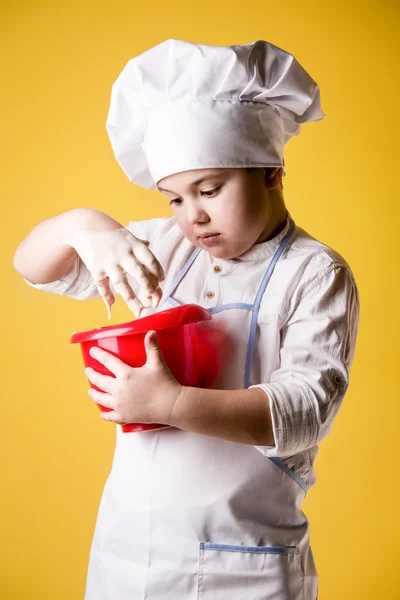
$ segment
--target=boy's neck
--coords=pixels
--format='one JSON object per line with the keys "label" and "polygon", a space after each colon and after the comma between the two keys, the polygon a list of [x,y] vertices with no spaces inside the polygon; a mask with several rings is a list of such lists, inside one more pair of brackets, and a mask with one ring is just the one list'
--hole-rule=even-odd
{"label": "boy's neck", "polygon": [[287,220],[288,212],[286,207],[282,195],[278,198],[274,199],[273,208],[268,218],[268,220],[264,229],[257,241],[255,242],[256,244],[266,242],[272,239],[278,235],[285,227]]}

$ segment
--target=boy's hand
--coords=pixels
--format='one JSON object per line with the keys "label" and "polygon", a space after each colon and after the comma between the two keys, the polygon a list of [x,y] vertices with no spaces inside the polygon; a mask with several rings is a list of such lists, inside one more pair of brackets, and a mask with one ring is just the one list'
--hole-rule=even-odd
{"label": "boy's hand", "polygon": [[[101,297],[104,301],[111,317],[110,307],[116,301],[109,283],[112,283],[116,291],[125,301],[137,319],[145,306],[158,307],[162,294],[159,282],[164,279],[164,273],[161,265],[149,248],[149,242],[136,237],[121,225],[106,215],[101,214],[101,218],[90,213],[86,229],[78,229],[66,237],[65,243],[73,248],[83,261],[90,272]],[[146,299],[145,305],[141,301],[130,286],[127,275],[133,277],[144,292]],[[88,229],[95,226],[105,228],[101,230]],[[99,223],[93,219],[99,219]]]}
{"label": "boy's hand", "polygon": [[144,341],[148,360],[144,366],[137,368],[131,367],[118,358],[102,349],[95,347],[90,350],[90,354],[116,376],[115,378],[110,376],[100,374],[89,367],[85,369],[85,373],[91,383],[102,389],[104,393],[90,388],[88,393],[96,403],[112,409],[110,412],[103,412],[100,416],[105,420],[120,424],[135,423],[153,423],[168,424],[169,419],[181,391],[182,387],[175,379],[165,362],[157,342],[155,331],[151,331],[146,334]]}

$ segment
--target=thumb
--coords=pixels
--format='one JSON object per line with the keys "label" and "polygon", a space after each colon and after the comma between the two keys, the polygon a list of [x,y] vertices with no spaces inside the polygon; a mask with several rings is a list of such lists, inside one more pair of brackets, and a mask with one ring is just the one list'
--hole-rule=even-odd
{"label": "thumb", "polygon": [[152,331],[147,332],[145,339],[145,345],[147,360],[148,361],[150,360],[154,362],[155,360],[158,361],[163,360],[163,358],[159,346],[156,331]]}

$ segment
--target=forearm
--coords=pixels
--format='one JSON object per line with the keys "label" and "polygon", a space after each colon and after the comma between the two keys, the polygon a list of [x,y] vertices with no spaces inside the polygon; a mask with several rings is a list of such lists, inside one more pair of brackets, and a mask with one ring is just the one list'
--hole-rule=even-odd
{"label": "forearm", "polygon": [[269,404],[269,398],[263,390],[256,388],[241,390],[214,390],[182,386],[181,392],[171,412],[168,424],[189,431],[240,443],[252,445],[275,446]]}
{"label": "forearm", "polygon": [[103,230],[121,227],[119,223],[107,215],[94,209],[86,208],[77,208],[44,220],[35,227],[18,246],[14,258],[14,267],[24,278],[33,283],[43,284],[59,279],[71,270],[77,253],[67,242],[68,238],[76,231],[80,229]]}

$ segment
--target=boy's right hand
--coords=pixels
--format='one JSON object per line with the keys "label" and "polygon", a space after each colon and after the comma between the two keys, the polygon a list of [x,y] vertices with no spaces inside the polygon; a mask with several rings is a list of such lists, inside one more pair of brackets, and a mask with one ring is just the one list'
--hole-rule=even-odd
{"label": "boy's right hand", "polygon": [[[110,307],[116,300],[110,286],[110,281],[118,293],[125,301],[138,319],[143,308],[151,306],[157,307],[163,293],[158,285],[164,278],[164,273],[161,265],[148,247],[149,242],[139,239],[122,226],[115,228],[117,223],[113,220],[114,228],[101,231],[79,230],[69,235],[66,243],[74,248],[90,272],[97,288],[107,307],[109,318],[111,318]],[[144,295],[148,301],[146,305],[142,303],[131,287],[127,279],[127,274],[133,277],[144,291]]]}

